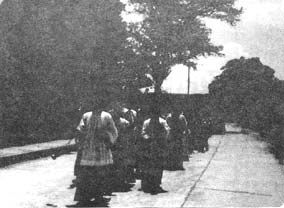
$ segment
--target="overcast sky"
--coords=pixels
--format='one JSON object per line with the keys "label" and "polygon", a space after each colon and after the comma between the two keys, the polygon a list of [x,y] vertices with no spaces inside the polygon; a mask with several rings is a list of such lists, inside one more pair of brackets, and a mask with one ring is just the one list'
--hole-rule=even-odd
{"label": "overcast sky", "polygon": [[[204,93],[208,92],[208,85],[216,75],[220,74],[220,67],[224,65],[228,60],[242,56],[249,57],[259,57],[263,64],[268,65],[276,71],[275,75],[279,78],[284,80],[284,7],[284,0],[238,0],[237,5],[243,7],[244,11],[241,16],[241,20],[234,28],[225,23],[215,20],[209,20],[205,23],[212,29],[212,41],[217,44],[223,45],[224,49],[225,57],[215,57],[203,58],[198,62],[197,71],[191,72],[191,93]],[[170,75],[163,85],[166,90],[175,93],[187,93],[187,68],[182,66],[175,66]]]}

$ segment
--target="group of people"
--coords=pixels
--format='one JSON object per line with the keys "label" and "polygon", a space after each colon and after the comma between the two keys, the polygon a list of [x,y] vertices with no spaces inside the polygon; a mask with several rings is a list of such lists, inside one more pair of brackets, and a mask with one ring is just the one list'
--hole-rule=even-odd
{"label": "group of people", "polygon": [[186,118],[179,109],[173,106],[169,114],[163,116],[158,105],[153,102],[147,112],[133,110],[117,104],[107,108],[105,107],[110,105],[105,99],[97,100],[94,110],[84,114],[77,128],[77,132],[76,137],[78,148],[74,171],[76,178],[74,182],[76,188],[74,201],[78,201],[78,206],[85,206],[93,201],[99,202],[105,201],[104,196],[111,195],[113,191],[134,183],[137,178],[141,180],[141,186],[140,190],[146,193],[155,194],[166,192],[161,186],[162,180],[163,170],[184,170],[183,161],[188,159],[188,147],[192,145],[189,141],[190,132]]}

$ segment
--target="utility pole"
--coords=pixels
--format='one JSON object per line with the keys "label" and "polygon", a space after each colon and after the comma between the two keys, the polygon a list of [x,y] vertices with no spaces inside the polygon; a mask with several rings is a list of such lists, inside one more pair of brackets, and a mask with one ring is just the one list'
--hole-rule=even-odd
{"label": "utility pole", "polygon": [[188,86],[187,93],[189,96],[190,92],[190,67],[188,67]]}

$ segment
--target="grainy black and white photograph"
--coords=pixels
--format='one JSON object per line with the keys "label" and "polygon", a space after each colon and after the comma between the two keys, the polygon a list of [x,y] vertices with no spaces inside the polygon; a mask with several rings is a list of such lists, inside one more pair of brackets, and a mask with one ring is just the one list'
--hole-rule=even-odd
{"label": "grainy black and white photograph", "polygon": [[146,208],[229,207],[284,207],[284,0],[0,0],[0,203],[0,207],[7,208],[122,207]]}

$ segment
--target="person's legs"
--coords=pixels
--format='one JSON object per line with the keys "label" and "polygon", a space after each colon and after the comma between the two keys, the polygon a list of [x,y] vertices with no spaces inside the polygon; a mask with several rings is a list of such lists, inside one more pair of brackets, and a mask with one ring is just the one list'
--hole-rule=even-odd
{"label": "person's legs", "polygon": [[133,167],[128,165],[127,167],[126,165],[126,171],[125,169],[126,175],[125,174],[126,182],[130,183],[134,183],[135,181],[134,169]]}
{"label": "person's legs", "polygon": [[183,161],[189,161],[189,157],[188,142],[188,138],[185,136],[183,136],[182,141],[183,155]]}
{"label": "person's legs", "polygon": [[184,170],[183,164],[184,158],[184,149],[183,142],[179,142],[177,145],[177,150],[176,154],[177,162],[177,170]]}
{"label": "person's legs", "polygon": [[117,166],[116,173],[117,171],[116,178],[116,186],[120,187],[120,188],[124,186],[125,184],[125,166],[121,164]]}
{"label": "person's legs", "polygon": [[148,174],[144,172],[142,172],[141,183],[141,190],[145,192],[146,193],[150,193],[151,191],[151,176]]}
{"label": "person's legs", "polygon": [[209,143],[207,143],[207,139],[205,135],[203,135],[201,139],[202,143],[201,144],[201,151],[203,154],[206,150],[207,145],[205,145]]}
{"label": "person's legs", "polygon": [[171,154],[172,159],[170,160],[172,160],[170,168],[172,168],[169,170],[184,170],[183,165],[184,157],[183,152],[183,148],[182,143],[177,142],[174,146],[173,150],[172,151],[172,156]]}
{"label": "person's legs", "polygon": [[83,204],[87,203],[92,199],[92,195],[90,191],[91,190],[90,183],[91,178],[90,177],[90,171],[88,167],[81,166],[78,170],[77,178],[76,183],[76,189],[74,199],[74,201],[78,201],[79,203],[83,203]]}
{"label": "person's legs", "polygon": [[190,135],[188,137],[188,144],[187,149],[188,147],[188,153],[191,154],[193,153],[194,149],[194,144],[193,137],[194,136]]}
{"label": "person's legs", "polygon": [[80,163],[82,156],[82,150],[78,149],[75,162],[74,169],[74,175],[76,178],[72,180],[72,184],[68,187],[71,189],[76,187],[77,183],[77,177],[80,167]]}
{"label": "person's legs", "polygon": [[96,199],[103,199],[103,196],[106,195],[111,195],[113,190],[113,165],[107,165],[109,166],[105,166],[101,167],[100,176],[99,174],[98,179],[97,186],[99,191],[96,194]]}
{"label": "person's legs", "polygon": [[80,166],[80,162],[82,157],[82,150],[80,149],[78,149],[75,162],[74,169],[74,176],[77,176],[78,174],[78,170]]}
{"label": "person's legs", "polygon": [[208,142],[209,136],[205,139],[205,151],[208,151],[209,150],[209,146]]}
{"label": "person's legs", "polygon": [[168,191],[166,191],[161,187],[162,181],[163,169],[159,169],[159,168],[155,170],[154,175],[152,175],[151,180],[151,194],[153,194],[164,193]]}
{"label": "person's legs", "polygon": [[95,201],[100,201],[104,200],[103,196],[106,195],[110,195],[112,191],[111,187],[112,183],[111,184],[112,180],[111,173],[112,167],[110,166],[105,166],[101,167],[82,167],[78,173],[77,182],[77,186],[75,194],[74,201],[77,201],[84,204],[88,204],[93,199],[95,199]]}
{"label": "person's legs", "polygon": [[175,141],[170,141],[172,142],[169,142],[167,146],[168,150],[168,155],[165,162],[165,167],[163,167],[167,170],[175,170],[176,168],[176,146],[174,142]]}
{"label": "person's legs", "polygon": [[203,152],[204,147],[203,142],[203,137],[202,136],[198,136],[197,141],[197,151],[199,152]]}

